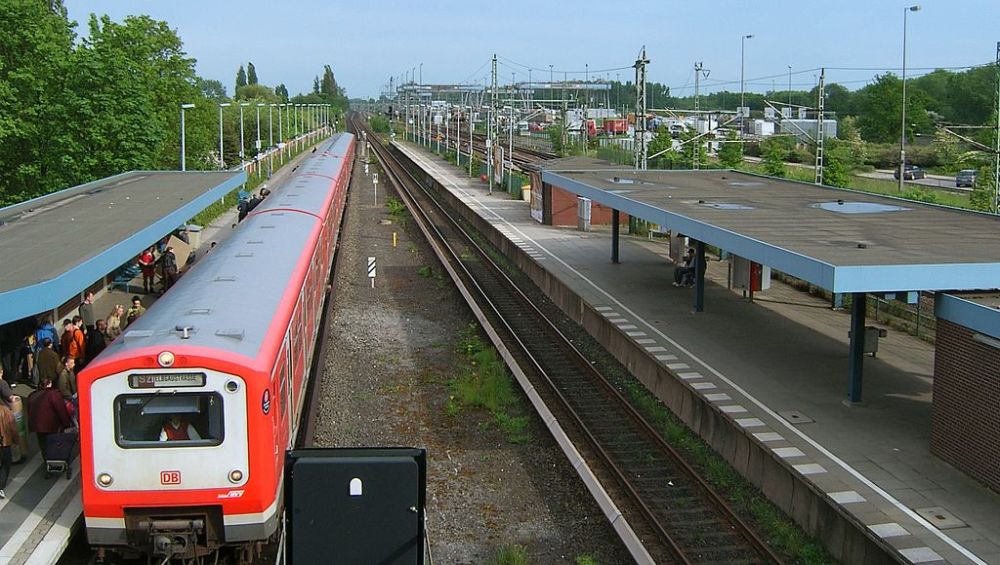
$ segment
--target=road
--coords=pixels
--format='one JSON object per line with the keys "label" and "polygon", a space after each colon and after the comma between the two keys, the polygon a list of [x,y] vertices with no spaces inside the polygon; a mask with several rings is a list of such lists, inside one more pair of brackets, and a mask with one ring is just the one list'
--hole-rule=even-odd
{"label": "road", "polygon": [[[910,181],[906,181],[907,184],[913,184],[960,192],[971,192],[973,188],[965,187],[955,187],[955,176],[935,175],[928,174],[926,178]],[[858,176],[875,179],[899,182],[894,178],[892,170],[883,169],[872,172],[866,173],[860,173]]]}

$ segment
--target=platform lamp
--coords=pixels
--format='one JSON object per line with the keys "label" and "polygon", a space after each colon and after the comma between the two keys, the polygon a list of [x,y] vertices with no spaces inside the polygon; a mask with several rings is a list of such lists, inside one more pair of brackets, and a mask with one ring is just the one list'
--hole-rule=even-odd
{"label": "platform lamp", "polygon": [[186,171],[185,148],[185,110],[194,108],[196,105],[189,103],[182,103],[180,106],[180,165],[181,171]]}
{"label": "platform lamp", "polygon": [[900,161],[899,166],[899,192],[902,193],[904,189],[905,155],[906,127],[906,44],[907,12],[916,12],[921,9],[920,5],[913,5],[903,9],[903,37],[902,60],[902,93],[901,126]]}
{"label": "platform lamp", "polygon": [[218,103],[219,111],[219,163],[220,169],[225,169],[223,135],[223,108],[231,106],[231,103]]}
{"label": "platform lamp", "polygon": [[241,162],[241,169],[243,169],[245,160],[245,152],[244,129],[244,107],[250,106],[248,102],[242,102],[239,104],[240,108],[240,149],[239,154]]}
{"label": "platform lamp", "polygon": [[740,107],[738,111],[739,117],[740,137],[743,138],[744,128],[743,108],[745,107],[745,84],[744,80],[745,58],[745,41],[754,37],[752,34],[748,34],[741,37],[741,75],[740,84],[741,88],[740,101]]}

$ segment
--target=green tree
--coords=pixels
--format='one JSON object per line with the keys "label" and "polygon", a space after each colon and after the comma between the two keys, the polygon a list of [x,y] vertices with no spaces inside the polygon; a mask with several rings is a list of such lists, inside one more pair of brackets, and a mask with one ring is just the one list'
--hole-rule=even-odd
{"label": "green tree", "polygon": [[331,68],[330,65],[324,65],[324,72],[320,88],[320,93],[329,98],[341,96],[342,94],[338,86]]}
{"label": "green tree", "polygon": [[236,89],[246,86],[248,84],[247,79],[247,74],[244,69],[243,65],[240,65],[236,78]]}
{"label": "green tree", "polygon": [[[858,125],[864,140],[885,143],[899,142],[900,137],[900,119],[901,113],[902,81],[891,73],[876,76],[874,84],[868,85],[856,93],[857,99]],[[912,139],[913,131],[931,131],[931,121],[927,111],[928,96],[919,89],[907,94],[907,138]]]}
{"label": "green tree", "polygon": [[289,99],[289,94],[286,86],[282,83],[275,87],[275,93],[277,97],[279,102],[286,103]]}
{"label": "green tree", "polygon": [[765,174],[775,177],[784,177],[786,174],[786,168],[785,159],[788,153],[787,149],[782,142],[781,138],[771,136],[761,142],[762,163]]}
{"label": "green tree", "polygon": [[212,79],[205,79],[198,77],[196,79],[201,94],[206,98],[218,101],[224,101],[227,97],[226,88],[220,81]]}
{"label": "green tree", "polygon": [[314,76],[313,89],[313,93],[316,94],[320,94],[321,90],[321,84],[320,80],[318,76]]}
{"label": "green tree", "polygon": [[970,198],[970,204],[973,209],[986,212],[995,212],[995,180],[993,168],[989,165],[983,164],[978,169],[977,179]]}
{"label": "green tree", "polygon": [[[678,168],[683,161],[683,155],[674,148],[674,141],[672,136],[667,127],[660,127],[657,131],[656,135],[650,142],[648,146],[649,164],[652,168],[665,169],[671,169]],[[686,161],[689,165],[690,160]]]}
{"label": "green tree", "polygon": [[743,144],[737,140],[735,132],[729,131],[718,152],[718,157],[721,165],[726,168],[730,169],[734,169],[740,166],[743,161]]}
{"label": "green tree", "polygon": [[4,37],[0,45],[0,171],[0,202],[7,204],[44,194],[80,176],[72,163],[66,163],[62,157],[63,146],[73,147],[80,143],[66,131],[69,92],[66,79],[72,69],[70,56],[75,35],[60,1],[40,2],[36,0],[0,0],[0,37]]}
{"label": "green tree", "polygon": [[255,85],[259,83],[258,78],[256,70],[254,65],[252,62],[248,62],[247,67],[247,85]]}
{"label": "green tree", "polygon": [[248,84],[248,85],[237,89],[235,96],[235,100],[253,100],[258,102],[275,103],[279,101],[279,97],[276,95],[274,90],[267,86],[259,84]]}
{"label": "green tree", "polygon": [[849,172],[852,167],[851,143],[834,139],[830,139],[825,142],[824,153],[824,161],[823,178],[824,184],[829,186],[844,187],[849,186],[850,178]]}

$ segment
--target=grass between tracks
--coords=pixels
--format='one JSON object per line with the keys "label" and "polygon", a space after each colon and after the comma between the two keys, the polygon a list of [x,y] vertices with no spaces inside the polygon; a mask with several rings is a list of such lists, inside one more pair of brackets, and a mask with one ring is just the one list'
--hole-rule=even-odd
{"label": "grass between tracks", "polygon": [[480,338],[478,326],[471,325],[459,333],[458,350],[469,364],[461,368],[461,373],[449,382],[450,396],[445,409],[450,416],[457,416],[463,407],[484,408],[492,414],[493,420],[480,424],[481,428],[487,429],[494,424],[503,432],[509,443],[524,444],[531,440],[529,425],[530,419],[505,364],[495,349]]}

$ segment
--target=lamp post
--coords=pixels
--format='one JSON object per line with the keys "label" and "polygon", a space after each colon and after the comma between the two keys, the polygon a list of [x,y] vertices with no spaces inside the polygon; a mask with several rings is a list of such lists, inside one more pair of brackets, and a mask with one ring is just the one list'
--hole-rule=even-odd
{"label": "lamp post", "polygon": [[791,92],[792,66],[788,64],[788,98],[789,112],[790,112],[792,96]]}
{"label": "lamp post", "polygon": [[267,106],[263,103],[256,103],[256,146],[257,154],[259,155],[262,146],[260,134],[260,111],[261,107]]}
{"label": "lamp post", "polygon": [[751,39],[755,36],[748,34],[741,37],[741,78],[740,82],[741,86],[739,116],[740,135],[742,138],[744,131],[744,124],[743,109],[745,106],[745,88],[744,84],[745,58],[745,43],[746,39]]}
{"label": "lamp post", "polygon": [[280,154],[280,161],[283,165],[284,161],[284,148],[283,144],[284,140],[283,130],[282,111],[284,104],[277,104],[278,109],[279,129],[278,127],[279,135],[279,145],[281,145]]}
{"label": "lamp post", "polygon": [[243,111],[244,107],[249,106],[249,103],[245,102],[240,102],[240,149],[239,154],[241,162],[241,169],[243,168],[245,157],[244,125],[244,113]]}
{"label": "lamp post", "polygon": [[220,169],[225,169],[223,137],[223,108],[228,107],[232,104],[228,103],[219,103],[219,161]]}
{"label": "lamp post", "polygon": [[270,178],[273,168],[273,153],[274,149],[273,132],[273,111],[275,104],[272,103],[268,105],[268,115],[269,137],[268,165],[269,171],[268,178]]}
{"label": "lamp post", "polygon": [[903,39],[902,62],[902,97],[901,120],[901,135],[900,152],[899,175],[899,192],[902,193],[904,189],[905,155],[906,127],[906,43],[907,13],[919,11],[921,5],[915,5],[904,8],[903,13]]}
{"label": "lamp post", "polygon": [[195,104],[183,103],[180,106],[180,159],[181,171],[186,171],[185,152],[185,114],[184,110],[194,108]]}

